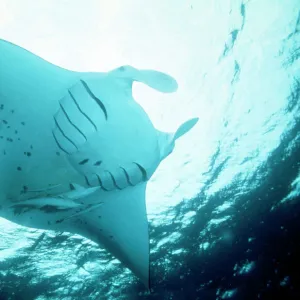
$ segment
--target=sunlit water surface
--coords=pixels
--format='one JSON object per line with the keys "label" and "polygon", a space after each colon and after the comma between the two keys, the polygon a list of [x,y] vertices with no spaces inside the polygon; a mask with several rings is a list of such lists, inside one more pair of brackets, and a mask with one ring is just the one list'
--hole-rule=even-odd
{"label": "sunlit water surface", "polygon": [[147,206],[150,225],[152,294],[146,293],[141,283],[113,257],[93,243],[83,238],[65,233],[59,234],[20,227],[1,218],[0,263],[0,299],[256,299],[270,299],[276,294],[285,299],[298,296],[295,258],[299,247],[299,199],[300,181],[299,172],[300,150],[299,146],[300,112],[300,5],[298,0],[233,1],[144,1],[130,0],[98,1],[42,1],[0,0],[0,38],[8,40],[26,48],[55,64],[77,71],[105,71],[127,64],[140,68],[156,69],[169,73],[177,79],[180,88],[173,94],[161,94],[141,84],[134,84],[134,97],[144,108],[158,129],[171,131],[188,118],[197,116],[201,119],[192,131],[177,142],[174,152],[162,164],[152,178],[147,189]]}

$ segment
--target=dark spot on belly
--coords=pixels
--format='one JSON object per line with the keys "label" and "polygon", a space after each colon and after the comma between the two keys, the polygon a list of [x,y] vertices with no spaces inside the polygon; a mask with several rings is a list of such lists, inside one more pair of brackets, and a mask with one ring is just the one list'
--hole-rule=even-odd
{"label": "dark spot on belly", "polygon": [[1,121],[5,124],[7,124],[9,123],[5,120],[3,120]]}
{"label": "dark spot on belly", "polygon": [[102,162],[103,161],[98,161],[94,163],[94,166],[100,166]]}
{"label": "dark spot on belly", "polygon": [[23,120],[21,123],[24,127],[25,123]]}
{"label": "dark spot on belly", "polygon": [[79,165],[83,165],[87,163],[89,160],[90,159],[86,159],[82,160],[80,163],[79,161]]}
{"label": "dark spot on belly", "polygon": [[17,168],[18,171],[21,171],[22,169],[19,165]]}
{"label": "dark spot on belly", "polygon": [[22,189],[21,194],[23,194],[27,192],[28,191],[28,187],[27,186],[23,186],[23,191]]}

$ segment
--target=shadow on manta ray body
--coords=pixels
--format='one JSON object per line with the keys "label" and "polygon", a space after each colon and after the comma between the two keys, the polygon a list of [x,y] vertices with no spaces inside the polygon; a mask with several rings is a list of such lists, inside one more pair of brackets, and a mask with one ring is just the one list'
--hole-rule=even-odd
{"label": "shadow on manta ray body", "polygon": [[0,216],[21,225],[35,228],[76,233],[90,239],[103,246],[122,262],[149,288],[149,241],[145,197],[146,184],[161,162],[165,158],[173,151],[177,139],[189,131],[197,123],[198,118],[191,119],[182,124],[175,133],[167,133],[156,130],[144,109],[132,98],[132,81],[139,81],[159,91],[167,93],[177,91],[177,82],[167,74],[151,70],[139,70],[129,66],[124,66],[106,73],[86,73],[70,71],[54,65],[18,46],[0,39],[0,114],[3,122],[0,126]]}

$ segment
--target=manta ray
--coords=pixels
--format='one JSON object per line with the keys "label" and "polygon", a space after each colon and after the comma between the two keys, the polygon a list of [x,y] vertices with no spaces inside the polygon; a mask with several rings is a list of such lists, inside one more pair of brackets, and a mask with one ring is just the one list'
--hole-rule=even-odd
{"label": "manta ray", "polygon": [[108,72],[76,72],[59,67],[16,45],[4,40],[0,40],[0,216],[20,225],[34,228],[79,234],[97,243],[109,251],[127,267],[149,288],[150,284],[149,265],[149,239],[145,197],[147,183],[159,165],[173,150],[177,139],[189,131],[197,122],[199,118],[192,118],[181,125],[176,132],[170,133],[157,130],[144,110],[132,97],[132,85],[135,80],[163,93],[176,92],[177,82],[170,76],[164,73],[152,70],[139,70],[130,66],[122,66]]}

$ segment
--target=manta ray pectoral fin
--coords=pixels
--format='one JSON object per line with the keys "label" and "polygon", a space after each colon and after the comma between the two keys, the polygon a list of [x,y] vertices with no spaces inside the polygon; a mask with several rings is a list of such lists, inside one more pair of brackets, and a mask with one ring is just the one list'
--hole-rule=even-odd
{"label": "manta ray pectoral fin", "polygon": [[89,204],[101,201],[101,205],[96,205],[90,209],[76,215],[65,218],[64,221],[57,225],[61,226],[58,230],[67,231],[79,234],[103,246],[130,269],[136,276],[140,278],[147,288],[149,288],[149,246],[148,223],[146,214],[145,193],[146,183],[144,183],[122,190],[115,190],[108,193],[102,190],[98,190],[84,199],[84,202]]}
{"label": "manta ray pectoral fin", "polygon": [[123,66],[110,72],[111,73],[116,76],[126,78],[144,83],[152,88],[164,93],[169,93],[174,92],[178,89],[178,85],[175,79],[169,75],[162,72],[157,71],[153,70],[139,70],[133,67],[129,66]]}
{"label": "manta ray pectoral fin", "polygon": [[185,122],[178,128],[173,137],[173,139],[174,141],[182,136],[192,129],[196,124],[198,122],[199,118],[192,118]]}

